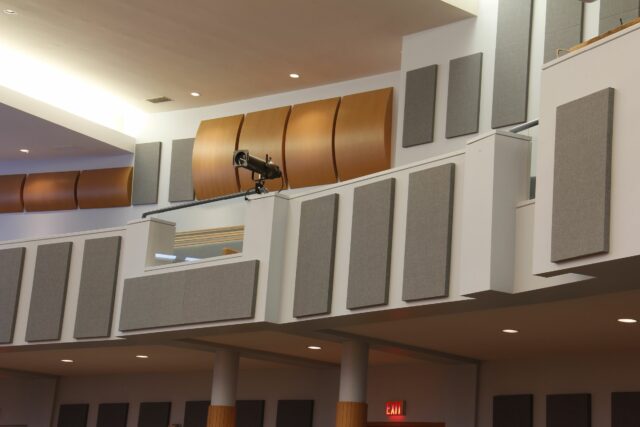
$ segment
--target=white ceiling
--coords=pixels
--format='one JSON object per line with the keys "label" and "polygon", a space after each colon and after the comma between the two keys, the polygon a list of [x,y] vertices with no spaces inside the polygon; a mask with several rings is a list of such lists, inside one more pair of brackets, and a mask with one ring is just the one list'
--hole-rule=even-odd
{"label": "white ceiling", "polygon": [[[17,15],[0,14],[0,40],[15,49],[80,76],[149,111],[164,111],[219,103],[308,87],[396,70],[400,68],[401,44],[404,35],[468,18],[473,15],[450,4],[471,8],[476,1],[408,0],[197,0],[178,2],[165,0],[91,1],[61,0],[0,0],[0,8],[17,10]],[[143,100],[166,95],[174,102],[152,105]],[[293,71],[303,76],[295,81],[287,76]],[[193,98],[188,94],[193,91],[201,92],[201,98]]]}

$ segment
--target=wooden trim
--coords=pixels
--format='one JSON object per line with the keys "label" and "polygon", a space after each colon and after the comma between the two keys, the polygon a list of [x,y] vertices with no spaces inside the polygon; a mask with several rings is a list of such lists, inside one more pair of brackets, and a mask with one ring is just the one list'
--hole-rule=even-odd
{"label": "wooden trim", "polygon": [[8,175],[0,176],[0,213],[10,213],[21,212],[24,210],[23,195],[23,191],[26,175],[22,174],[23,175]]}
{"label": "wooden trim", "polygon": [[207,427],[235,427],[236,415],[236,410],[235,406],[209,406],[208,416]]}
{"label": "wooden trim", "polygon": [[616,33],[640,23],[640,16],[624,24],[586,41],[572,47],[567,51],[571,52],[575,51],[594,43]]}
{"label": "wooden trim", "polygon": [[235,226],[231,227],[224,227],[176,233],[174,247],[179,248],[212,244],[216,244],[242,241],[244,237],[244,226]]}
{"label": "wooden trim", "polygon": [[27,212],[77,209],[76,186],[79,175],[79,171],[71,171],[69,172],[39,173],[28,175],[25,182],[23,193],[24,204]]}
{"label": "wooden trim", "polygon": [[360,402],[338,402],[336,416],[336,427],[367,427],[367,404]]}
{"label": "wooden trim", "polygon": [[122,168],[116,168],[81,171],[77,185],[77,194],[78,204],[81,209],[110,208],[115,207],[125,207],[131,205],[133,167],[124,167]]}

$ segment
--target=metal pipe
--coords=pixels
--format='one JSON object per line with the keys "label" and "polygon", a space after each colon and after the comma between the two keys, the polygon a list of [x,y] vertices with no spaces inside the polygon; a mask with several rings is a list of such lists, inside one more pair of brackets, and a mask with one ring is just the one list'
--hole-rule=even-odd
{"label": "metal pipe", "polygon": [[535,119],[535,120],[530,121],[517,126],[509,130],[509,132],[514,133],[518,133],[528,129],[539,125],[539,119]]}
{"label": "metal pipe", "polygon": [[235,198],[248,196],[256,193],[256,189],[252,189],[246,192],[233,193],[229,195],[221,196],[209,199],[195,201],[165,208],[150,211],[143,213],[142,218],[145,218],[150,215],[172,211],[206,204],[221,201],[227,200]]}

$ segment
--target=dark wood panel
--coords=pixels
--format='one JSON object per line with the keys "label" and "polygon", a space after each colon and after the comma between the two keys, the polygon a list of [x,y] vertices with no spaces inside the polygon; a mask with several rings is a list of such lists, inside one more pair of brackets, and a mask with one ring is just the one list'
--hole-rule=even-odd
{"label": "dark wood panel", "polygon": [[547,395],[547,427],[591,427],[591,394],[566,394],[564,395]]}
{"label": "dark wood panel", "polygon": [[206,427],[207,423],[210,401],[187,401],[185,407],[184,423],[184,427]]}
{"label": "dark wood panel", "polygon": [[0,213],[22,212],[24,208],[23,199],[23,189],[26,175],[22,174],[23,175],[8,175],[0,176]]}
{"label": "dark wood panel", "polygon": [[493,400],[493,427],[533,427],[533,395],[504,395],[502,396],[495,396]]}
{"label": "dark wood panel", "polygon": [[89,408],[89,404],[65,404],[60,406],[58,417],[58,427],[86,427]]}
{"label": "dark wood panel", "polygon": [[312,427],[313,418],[314,400],[279,400],[278,403],[277,412],[276,427]]}
{"label": "dark wood panel", "polygon": [[127,427],[129,404],[127,403],[110,403],[108,404],[100,404],[98,411],[97,427]]}
{"label": "dark wood panel", "polygon": [[238,400],[236,403],[236,427],[263,427],[264,421],[264,414],[265,400]]}
{"label": "dark wood panel", "polygon": [[138,427],[168,427],[170,420],[171,402],[145,402],[140,404],[140,407],[138,423]]}
{"label": "dark wood panel", "polygon": [[611,415],[612,419],[611,424],[612,427],[636,427],[640,426],[640,392],[614,392],[612,395],[611,405],[612,405]]}
{"label": "dark wood panel", "polygon": [[132,179],[133,167],[125,167],[121,168],[117,168],[90,170],[81,171],[77,185],[77,194],[78,204],[81,209],[123,207],[131,205]]}
{"label": "dark wood panel", "polygon": [[76,184],[80,173],[74,170],[69,172],[62,172],[30,174],[26,179],[23,192],[23,196],[25,208],[27,212],[42,211],[68,210],[77,208],[76,189]]}

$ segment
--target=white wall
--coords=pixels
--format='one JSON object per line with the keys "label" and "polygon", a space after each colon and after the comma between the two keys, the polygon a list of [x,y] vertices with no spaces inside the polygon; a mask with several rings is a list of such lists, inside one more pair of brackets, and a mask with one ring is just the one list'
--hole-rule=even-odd
{"label": "white wall", "polygon": [[50,425],[52,418],[55,398],[56,382],[56,378],[13,378],[0,375],[0,425],[22,425],[32,427],[44,427]]}

